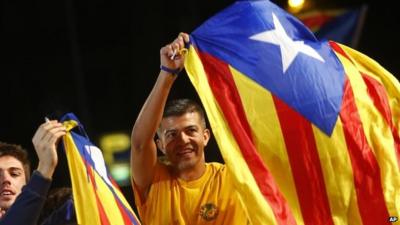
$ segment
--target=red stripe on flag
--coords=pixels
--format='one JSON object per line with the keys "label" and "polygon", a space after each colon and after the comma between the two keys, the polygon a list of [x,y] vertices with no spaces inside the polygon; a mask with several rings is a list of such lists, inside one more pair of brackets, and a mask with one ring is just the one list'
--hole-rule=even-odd
{"label": "red stripe on flag", "polygon": [[296,187],[298,199],[300,204],[304,222],[305,224],[314,225],[333,225],[333,222],[325,185],[324,179],[312,128],[311,123],[281,100],[274,96],[274,101],[283,135],[285,140],[286,147]]}
{"label": "red stripe on flag", "polygon": [[128,215],[127,216],[127,211],[125,207],[126,206],[123,206],[121,202],[117,199],[117,196],[114,196],[115,200],[116,203],[119,209],[120,213],[120,214],[122,217],[125,225],[131,225],[133,224]]}
{"label": "red stripe on flag", "polygon": [[[114,192],[114,198],[116,203],[117,203],[119,210],[124,221],[124,224],[128,225],[135,224],[139,224],[138,220],[136,218],[131,212],[122,202]],[[108,178],[111,182],[113,186],[108,187],[110,188],[114,188],[117,192],[117,190],[121,192],[122,192],[118,184],[113,178],[109,176]]]}
{"label": "red stripe on flag", "polygon": [[[119,209],[121,215],[124,221],[124,223],[125,225],[138,224],[138,222],[118,197],[114,192],[113,194],[114,198],[117,205]],[[116,190],[121,192],[119,186],[113,178],[109,176],[110,177],[108,177],[112,184],[113,185],[108,187],[110,188],[114,188]],[[131,219],[132,217],[132,221]],[[132,215],[129,215],[130,214]]]}
{"label": "red stripe on flag", "polygon": [[400,168],[400,138],[398,134],[398,130],[396,128],[392,119],[392,115],[387,94],[385,87],[373,78],[361,72],[364,81],[367,86],[368,93],[373,102],[375,106],[384,118],[391,130],[394,141],[394,146],[396,153],[398,165]]}
{"label": "red stripe on flag", "polygon": [[364,225],[389,224],[388,220],[389,214],[386,205],[383,193],[381,180],[380,169],[373,152],[368,143],[363,128],[361,119],[359,115],[349,80],[346,80],[345,85],[341,112],[340,113],[340,117],[343,124],[344,133],[352,166],[355,186],[360,214]]}
{"label": "red stripe on flag", "polygon": [[88,162],[85,162],[88,173],[89,178],[92,185],[91,186],[96,198],[96,204],[98,208],[101,225],[111,225],[111,224],[107,216],[101,201],[96,190],[96,184],[92,168]]}
{"label": "red stripe on flag", "polygon": [[234,137],[238,144],[244,158],[252,174],[255,179],[260,190],[271,207],[277,222],[280,225],[286,225],[297,224],[287,203],[274,180],[257,151],[251,139],[252,135],[250,127],[247,121],[239,93],[238,92],[228,65],[222,62],[210,55],[205,53],[198,53],[201,59],[206,72],[210,87],[228,123]]}
{"label": "red stripe on flag", "polygon": [[109,181],[110,180],[112,184],[114,189],[119,191],[122,192],[120,189],[120,188],[117,182],[109,175],[108,176]]}
{"label": "red stripe on flag", "polygon": [[355,63],[352,60],[346,53],[337,43],[333,41],[329,41],[329,43],[331,47],[335,52],[340,54],[346,58],[353,64]]}
{"label": "red stripe on flag", "polygon": [[[114,199],[117,205],[124,222],[125,225],[137,224],[138,220],[137,222],[135,218],[131,218],[134,220],[132,222],[129,214],[130,214],[130,212],[118,197],[115,193],[113,193]],[[118,185],[112,177],[109,177],[109,179],[112,183],[113,186],[107,186],[110,188],[114,188],[115,190],[119,190],[119,186]],[[131,216],[134,217],[132,214]]]}

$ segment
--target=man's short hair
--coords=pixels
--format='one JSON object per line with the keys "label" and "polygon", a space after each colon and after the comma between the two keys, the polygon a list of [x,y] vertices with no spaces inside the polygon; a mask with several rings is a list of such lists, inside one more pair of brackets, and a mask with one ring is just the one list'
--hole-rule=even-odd
{"label": "man's short hair", "polygon": [[26,181],[27,183],[30,178],[30,162],[29,160],[27,151],[24,149],[19,145],[6,143],[4,142],[0,142],[0,157],[7,156],[11,156],[15,158],[19,161],[20,161],[23,166],[24,171],[25,173]]}
{"label": "man's short hair", "polygon": [[[201,122],[202,127],[206,129],[206,123],[205,114],[203,108],[196,102],[190,99],[173,99],[175,100],[168,101],[165,106],[163,115],[162,119],[174,116],[181,116],[187,113],[195,112],[199,114]],[[158,133],[160,136],[160,129],[158,129]]]}

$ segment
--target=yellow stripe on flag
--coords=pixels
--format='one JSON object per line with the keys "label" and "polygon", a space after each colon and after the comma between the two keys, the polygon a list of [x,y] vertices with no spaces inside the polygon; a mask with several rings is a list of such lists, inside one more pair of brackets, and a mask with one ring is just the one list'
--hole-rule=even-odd
{"label": "yellow stripe on flag", "polygon": [[97,225],[101,224],[100,220],[95,196],[94,191],[89,189],[91,185],[86,185],[89,181],[86,175],[87,173],[78,151],[71,135],[71,133],[67,133],[63,138],[67,157],[72,186],[74,203],[77,219],[77,224],[88,225]]}
{"label": "yellow stripe on flag", "polygon": [[400,132],[400,84],[398,80],[389,72],[375,61],[363,54],[355,50],[343,45],[340,45],[343,50],[350,56],[353,58],[353,62],[357,65],[358,70],[365,73],[374,78],[384,86],[389,98],[389,102],[392,114],[392,119],[398,131]]}
{"label": "yellow stripe on flag", "polygon": [[268,224],[272,225],[277,224],[271,208],[259,190],[258,186],[251,173],[232,134],[216,101],[208,84],[207,77],[198,55],[193,47],[191,45],[186,58],[185,67],[191,81],[200,97],[206,112],[212,128],[214,136],[215,136],[228,169],[233,175],[233,179],[236,187],[242,200],[246,202],[245,207],[250,220],[252,224]]}
{"label": "yellow stripe on flag", "polygon": [[322,169],[333,220],[335,225],[362,225],[362,223],[358,207],[351,162],[349,157],[346,143],[343,131],[343,127],[339,118],[331,136],[331,137],[328,136],[318,128],[313,125],[313,131],[317,147]]}
{"label": "yellow stripe on flag", "polygon": [[[357,67],[345,57],[339,54],[337,54],[344,67],[350,81],[359,114],[362,121],[364,131],[369,145],[373,151],[380,168],[381,178],[385,200],[390,215],[397,215],[400,210],[400,204],[395,200],[400,200],[400,172],[396,155],[395,144],[391,130],[389,126],[374,104],[368,93],[367,88],[361,75]],[[363,57],[354,50],[350,52],[353,55],[357,55],[357,60],[352,58],[353,62],[367,60],[366,57]],[[380,77],[379,71],[369,71],[368,74],[374,74]],[[383,79],[390,79],[387,74],[383,74]],[[393,86],[396,86],[395,81]],[[346,48],[347,51],[350,48]]]}
{"label": "yellow stripe on flag", "polygon": [[[80,146],[85,149],[78,149],[70,130],[79,124],[73,120],[68,120],[63,123],[68,132],[63,138],[71,179],[73,193],[74,203],[78,224],[87,225],[101,225],[106,224],[119,225],[123,225],[128,221],[139,223],[129,204],[117,186],[115,186],[108,176],[108,173],[106,168],[101,150],[94,146],[87,140],[87,144]],[[124,221],[123,215],[125,211],[121,212],[120,206],[129,212],[133,218],[127,216],[127,221]],[[86,165],[80,151],[87,155],[91,161]],[[115,194],[122,203],[119,207]]]}
{"label": "yellow stripe on flag", "polygon": [[119,209],[113,194],[112,193],[109,188],[103,180],[96,171],[94,171],[94,175],[96,184],[97,192],[100,199],[100,201],[111,224],[121,224],[121,225],[125,224],[123,218],[121,217],[121,213]]}
{"label": "yellow stripe on flag", "polygon": [[[297,224],[304,224],[294,182],[282,132],[271,93],[249,78],[233,68],[230,67],[231,72],[235,81],[236,86],[240,94],[244,109],[246,113],[246,117],[252,130],[253,140],[259,153],[273,176],[285,198],[288,202],[296,220]],[[263,110],[253,110],[259,108],[260,109],[261,105]]]}

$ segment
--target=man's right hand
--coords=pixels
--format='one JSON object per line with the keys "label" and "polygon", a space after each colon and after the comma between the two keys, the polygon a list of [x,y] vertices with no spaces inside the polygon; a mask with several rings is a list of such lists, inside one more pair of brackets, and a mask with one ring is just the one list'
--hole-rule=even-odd
{"label": "man's right hand", "polygon": [[181,32],[177,38],[171,43],[165,46],[160,49],[160,64],[173,70],[182,69],[184,65],[184,62],[185,54],[182,54],[181,50],[185,48],[185,43],[189,43],[189,35],[185,33]]}
{"label": "man's right hand", "polygon": [[61,137],[66,134],[66,130],[64,126],[56,120],[51,120],[53,121],[48,121],[40,125],[32,139],[33,144],[39,159],[39,162],[37,170],[46,178],[51,179],[55,169],[58,162],[57,147],[58,142]]}

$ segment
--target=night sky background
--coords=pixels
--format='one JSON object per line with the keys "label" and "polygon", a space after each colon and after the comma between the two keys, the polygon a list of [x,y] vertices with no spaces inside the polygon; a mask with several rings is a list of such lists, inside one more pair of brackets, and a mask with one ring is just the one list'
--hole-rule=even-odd
{"label": "night sky background", "polygon": [[[141,107],[150,91],[159,71],[159,49],[174,39],[180,31],[190,32],[211,16],[233,2],[228,0],[152,1],[106,1],[102,0],[92,1],[60,0],[24,1],[5,0],[1,1],[0,48],[0,140],[11,143],[17,143],[28,149],[35,164],[36,160],[31,139],[37,127],[44,121],[44,117],[56,118],[67,112],[74,112],[85,126],[89,136],[96,145],[100,135],[114,131],[120,131],[129,133]],[[400,77],[400,48],[398,43],[400,16],[397,8],[384,1],[314,0],[313,6],[321,8],[344,7],[354,7],[368,2],[366,18],[357,49],[374,59],[396,76]],[[171,94],[171,98],[186,97],[197,99],[197,95],[183,72],[177,81]],[[62,186],[68,184],[64,160],[61,155],[60,165],[54,178],[54,186]],[[209,150],[208,160],[220,160],[214,140]],[[128,199],[132,201],[131,187],[123,187]],[[285,6],[284,1],[273,1],[281,6]]]}

